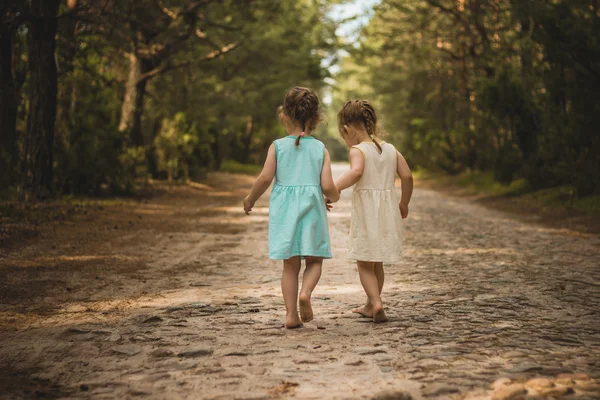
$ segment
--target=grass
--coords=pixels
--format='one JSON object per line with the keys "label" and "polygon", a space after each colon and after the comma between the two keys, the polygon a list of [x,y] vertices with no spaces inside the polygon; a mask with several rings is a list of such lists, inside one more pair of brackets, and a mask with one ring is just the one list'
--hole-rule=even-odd
{"label": "grass", "polygon": [[567,210],[574,210],[592,216],[600,216],[600,195],[596,195],[579,198],[573,187],[568,185],[538,190],[532,190],[524,179],[518,179],[506,185],[494,181],[492,172],[471,171],[452,176],[425,170],[419,170],[415,172],[415,177],[420,180],[431,181],[437,184],[460,188],[468,194],[477,195],[493,198],[511,198],[526,201],[531,204],[539,206],[546,209],[558,207]]}
{"label": "grass", "polygon": [[257,175],[262,170],[262,166],[251,164],[244,164],[237,162],[233,160],[227,160],[222,162],[220,170],[222,172],[234,173],[250,175]]}

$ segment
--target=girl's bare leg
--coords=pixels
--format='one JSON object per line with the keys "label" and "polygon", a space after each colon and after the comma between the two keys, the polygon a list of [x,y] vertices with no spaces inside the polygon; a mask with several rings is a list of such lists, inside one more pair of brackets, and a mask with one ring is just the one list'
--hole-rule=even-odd
{"label": "girl's bare leg", "polygon": [[303,325],[299,317],[297,308],[298,290],[298,278],[301,264],[299,255],[286,260],[285,259],[281,282],[281,286],[286,310],[286,322],[285,324],[286,328],[296,328]]}
{"label": "girl's bare leg", "polygon": [[[378,283],[379,293],[381,295],[384,284],[384,277],[383,262],[375,262],[374,265],[374,272],[377,278]],[[353,309],[352,312],[357,313],[369,318],[373,318],[373,308],[369,298],[367,298],[365,305],[359,308]]]}
{"label": "girl's bare leg", "polygon": [[313,311],[311,305],[311,296],[320,278],[322,269],[323,258],[319,257],[310,257],[306,256],[305,261],[306,265],[302,281],[302,286],[300,291],[299,302],[300,316],[303,322],[310,322],[313,318]]}
{"label": "girl's bare leg", "polygon": [[375,271],[375,263],[369,262],[357,261],[361,283],[367,295],[372,306],[373,320],[375,323],[388,321],[384,311],[380,296],[378,280]]}

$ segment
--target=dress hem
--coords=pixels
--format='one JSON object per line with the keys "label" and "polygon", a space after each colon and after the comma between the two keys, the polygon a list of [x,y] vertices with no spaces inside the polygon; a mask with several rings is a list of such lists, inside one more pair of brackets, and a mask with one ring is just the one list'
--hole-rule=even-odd
{"label": "dress hem", "polygon": [[402,262],[402,260],[400,259],[391,260],[379,259],[375,260],[361,259],[354,257],[347,256],[346,259],[352,261],[356,261],[375,262],[380,262],[386,264],[397,264]]}
{"label": "dress hem", "polygon": [[303,258],[308,257],[318,257],[326,259],[330,259],[333,258],[331,253],[326,255],[320,254],[292,254],[286,257],[285,256],[269,255],[269,259],[274,260],[286,260],[292,257],[299,256]]}

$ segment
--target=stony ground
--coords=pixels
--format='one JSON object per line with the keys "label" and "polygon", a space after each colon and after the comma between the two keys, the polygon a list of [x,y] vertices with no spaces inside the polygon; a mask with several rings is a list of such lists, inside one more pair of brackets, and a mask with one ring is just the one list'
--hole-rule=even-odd
{"label": "stony ground", "polygon": [[[206,185],[168,187],[163,195],[143,202],[125,202],[80,213],[68,221],[46,224],[38,237],[0,249],[0,398],[187,399],[259,399],[282,398],[321,399],[545,399],[549,398],[600,399],[600,266],[600,238],[566,230],[551,229],[427,189],[416,189],[409,218],[404,221],[405,261],[399,265],[386,267],[386,284],[383,297],[391,322],[377,326],[349,311],[364,300],[355,266],[344,259],[350,208],[349,192],[328,216],[335,259],[325,262],[323,276],[314,296],[315,320],[296,330],[282,329],[284,311],[279,285],[281,265],[267,259],[267,198],[260,201],[252,216],[244,216],[240,203],[251,179],[229,175],[213,175]],[[336,175],[344,168],[336,165]]]}

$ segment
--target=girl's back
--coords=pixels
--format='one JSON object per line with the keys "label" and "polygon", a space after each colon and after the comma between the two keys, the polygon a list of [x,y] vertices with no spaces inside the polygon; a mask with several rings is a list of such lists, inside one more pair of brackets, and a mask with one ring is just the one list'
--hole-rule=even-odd
{"label": "girl's back", "polygon": [[386,142],[381,143],[382,152],[380,153],[377,147],[374,143],[364,142],[352,147],[358,148],[363,153],[365,162],[362,178],[355,185],[355,190],[369,189],[388,190],[395,190],[395,181],[397,160],[396,159],[396,150],[394,146]]}
{"label": "girl's back", "polygon": [[320,179],[324,156],[324,144],[320,141],[310,136],[306,136],[301,139],[298,146],[295,145],[296,136],[287,136],[275,141],[277,165],[275,180],[275,185],[288,186],[320,186]]}
{"label": "girl's back", "polygon": [[396,263],[400,261],[402,255],[401,246],[401,233],[400,228],[401,218],[395,186],[395,181],[397,162],[397,153],[395,147],[389,143],[381,142],[382,150],[381,154],[374,143],[364,142],[352,147],[359,149],[363,153],[364,159],[364,167],[362,176],[354,188],[352,202],[352,213],[349,244],[349,258],[355,260],[390,263]]}
{"label": "girl's back", "polygon": [[301,137],[298,147],[295,143],[296,136],[288,136],[275,141],[276,157],[277,165],[275,175],[275,181],[271,194],[269,212],[269,255],[271,259],[280,259],[285,260],[295,256],[310,256],[326,258],[331,258],[326,210],[321,185],[321,175],[325,154],[325,148],[322,142],[310,136]]}

